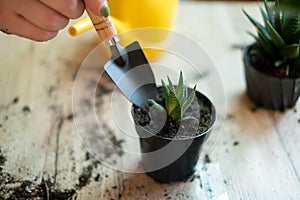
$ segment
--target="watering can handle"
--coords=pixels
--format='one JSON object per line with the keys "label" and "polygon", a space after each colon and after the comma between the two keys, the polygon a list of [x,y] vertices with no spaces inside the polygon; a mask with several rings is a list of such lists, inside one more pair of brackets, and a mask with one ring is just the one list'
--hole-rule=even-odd
{"label": "watering can handle", "polygon": [[90,9],[86,7],[86,10],[94,26],[95,30],[96,30],[101,41],[100,42],[106,41],[111,39],[115,37],[117,34],[117,32],[110,17],[98,16],[93,13]]}

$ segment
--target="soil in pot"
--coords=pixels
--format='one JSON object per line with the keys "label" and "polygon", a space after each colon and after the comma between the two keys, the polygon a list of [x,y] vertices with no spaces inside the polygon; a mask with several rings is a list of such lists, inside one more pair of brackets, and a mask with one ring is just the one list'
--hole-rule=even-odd
{"label": "soil in pot", "polygon": [[[198,161],[201,147],[207,136],[210,132],[215,119],[215,109],[211,102],[206,97],[200,93],[196,91],[196,97],[194,101],[185,113],[185,115],[196,117],[200,121],[189,121],[178,124],[169,117],[165,118],[159,115],[160,113],[151,112],[151,116],[149,113],[149,107],[140,108],[135,106],[132,109],[132,113],[136,126],[136,130],[140,138],[141,153],[154,153],[149,156],[144,154],[142,156],[142,163],[146,172],[155,180],[163,183],[182,180],[187,178],[195,172],[195,167]],[[162,88],[158,88],[158,95],[156,101],[164,107],[164,98]],[[167,149],[166,146],[170,146]],[[167,161],[169,158],[170,162]],[[162,164],[161,167],[158,165]]]}
{"label": "soil in pot", "polygon": [[243,58],[245,69],[245,74],[247,86],[247,92],[250,98],[257,106],[266,108],[270,109],[281,110],[285,110],[286,108],[290,108],[294,106],[300,94],[300,64],[296,62],[290,63],[289,73],[287,75],[285,67],[278,68],[274,66],[274,60],[268,56],[259,44],[255,43],[255,44],[247,46],[244,50]]}

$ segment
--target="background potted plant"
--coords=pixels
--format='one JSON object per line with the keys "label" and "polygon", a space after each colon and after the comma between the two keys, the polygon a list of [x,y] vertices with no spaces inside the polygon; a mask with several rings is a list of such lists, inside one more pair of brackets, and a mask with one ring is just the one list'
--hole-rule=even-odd
{"label": "background potted plant", "polygon": [[270,2],[264,0],[264,9],[260,8],[264,23],[263,25],[251,17],[247,12],[243,11],[252,24],[256,27],[257,35],[250,33],[256,40],[257,42],[244,48],[243,57],[248,94],[257,106],[261,106],[267,108],[281,110],[294,106],[300,94],[300,47],[300,0],[275,0],[275,2]]}
{"label": "background potted plant", "polygon": [[135,127],[140,139],[140,146],[142,154],[142,163],[144,168],[148,175],[158,182],[166,183],[167,182],[183,180],[187,178],[195,172],[195,168],[199,158],[201,147],[206,138],[211,131],[214,123],[216,114],[214,106],[208,98],[196,90],[196,85],[193,89],[184,86],[182,72],[180,73],[178,85],[174,86],[168,76],[169,86],[162,79],[162,86],[158,88],[158,95],[156,99],[148,99],[148,106],[141,108],[132,105],[132,115],[135,122]]}

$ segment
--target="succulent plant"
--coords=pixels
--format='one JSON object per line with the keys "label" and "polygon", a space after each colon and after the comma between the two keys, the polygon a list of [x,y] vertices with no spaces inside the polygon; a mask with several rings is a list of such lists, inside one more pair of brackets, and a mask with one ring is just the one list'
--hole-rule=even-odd
{"label": "succulent plant", "polygon": [[195,96],[196,89],[196,85],[195,85],[190,94],[191,95],[188,95],[188,91],[186,86],[184,85],[182,72],[180,72],[180,76],[179,78],[178,85],[176,86],[175,87],[169,77],[168,78],[169,85],[166,85],[164,81],[162,79],[162,85],[164,96],[165,103],[164,107],[155,101],[156,100],[150,99],[149,98],[148,103],[162,113],[167,113],[168,116],[178,124],[182,121],[185,120],[197,120],[197,119],[191,116],[184,116],[185,111],[186,111],[193,101]]}
{"label": "succulent plant", "polygon": [[243,10],[244,14],[257,29],[257,35],[250,33],[249,34],[253,36],[263,48],[267,53],[270,56],[274,59],[274,65],[277,67],[285,67],[286,72],[288,76],[291,62],[298,61],[299,64],[300,56],[300,0],[276,0],[272,3],[264,0],[264,9],[260,7],[261,14],[264,21],[264,25],[263,25],[250,16],[247,12]]}

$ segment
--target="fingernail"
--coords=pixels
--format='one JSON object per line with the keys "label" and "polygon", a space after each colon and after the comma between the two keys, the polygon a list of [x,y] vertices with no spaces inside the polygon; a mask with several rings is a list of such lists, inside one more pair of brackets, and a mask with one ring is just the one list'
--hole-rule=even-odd
{"label": "fingernail", "polygon": [[110,14],[110,10],[108,6],[106,5],[104,5],[101,9],[101,13],[104,17],[108,17]]}

